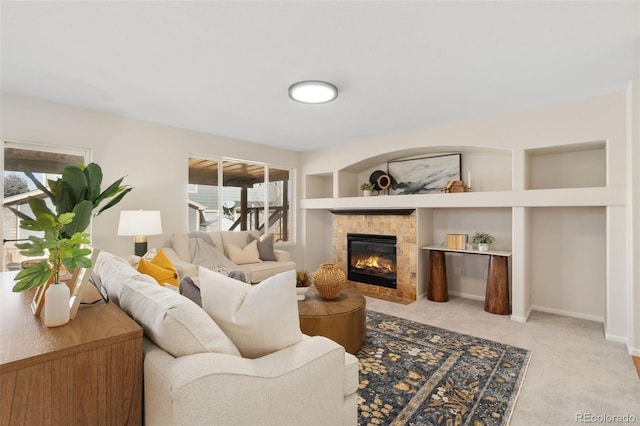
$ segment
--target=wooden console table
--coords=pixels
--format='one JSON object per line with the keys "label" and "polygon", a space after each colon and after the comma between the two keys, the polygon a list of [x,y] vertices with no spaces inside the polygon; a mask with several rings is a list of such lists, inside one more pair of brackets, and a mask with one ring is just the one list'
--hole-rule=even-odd
{"label": "wooden console table", "polygon": [[142,379],[143,330],[112,302],[100,303],[90,307],[81,307],[75,319],[62,327],[46,328],[40,318],[33,315],[30,306],[34,291],[12,293],[15,272],[2,272],[0,283],[0,345],[0,425],[91,425],[142,425]]}
{"label": "wooden console table", "polygon": [[429,251],[429,277],[427,299],[438,302],[444,302],[448,301],[448,292],[445,256],[445,252],[451,252],[467,254],[484,255],[489,256],[489,263],[485,299],[485,311],[496,314],[505,315],[511,314],[509,287],[508,259],[513,254],[505,251],[484,251],[447,249],[439,246],[427,246],[421,248]]}

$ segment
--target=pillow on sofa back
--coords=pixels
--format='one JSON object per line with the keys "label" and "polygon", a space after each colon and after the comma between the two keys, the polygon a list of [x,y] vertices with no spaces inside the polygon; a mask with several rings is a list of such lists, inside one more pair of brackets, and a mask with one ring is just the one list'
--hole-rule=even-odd
{"label": "pillow on sofa back", "polygon": [[259,252],[257,246],[257,241],[254,240],[250,243],[244,246],[244,248],[239,247],[232,244],[227,244],[227,252],[230,260],[234,263],[238,265],[260,262]]}
{"label": "pillow on sofa back", "polygon": [[302,340],[302,334],[300,329],[297,304],[295,271],[289,271],[275,275],[253,286],[200,267],[199,274],[203,309],[209,314],[235,344],[244,358],[255,358],[263,356],[294,344]]}
{"label": "pillow on sofa back", "polygon": [[123,310],[137,322],[144,330],[145,335],[161,348],[175,357],[207,352],[222,353],[239,356],[238,349],[213,320],[204,311],[191,301],[183,296],[169,289],[145,282],[130,280],[124,283],[120,295],[120,304]]}
{"label": "pillow on sofa back", "polygon": [[152,277],[161,285],[167,283],[176,287],[179,285],[179,282],[177,270],[161,248],[159,249],[153,258],[149,261],[144,258],[140,258],[137,269],[141,274],[146,274]]}
{"label": "pillow on sofa back", "polygon": [[248,234],[248,240],[250,244],[253,240],[257,241],[257,246],[260,260],[265,261],[277,261],[274,250],[274,236],[271,232],[267,234],[264,234],[258,238],[253,234]]}

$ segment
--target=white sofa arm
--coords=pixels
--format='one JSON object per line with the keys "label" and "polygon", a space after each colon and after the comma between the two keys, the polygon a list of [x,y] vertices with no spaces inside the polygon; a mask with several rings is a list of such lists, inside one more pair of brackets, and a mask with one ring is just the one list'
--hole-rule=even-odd
{"label": "white sofa arm", "polygon": [[276,258],[276,261],[281,262],[285,262],[290,261],[291,255],[290,253],[284,250],[282,250],[274,249],[274,253]]}
{"label": "white sofa arm", "polygon": [[320,425],[340,425],[343,421],[343,407],[345,400],[345,349],[329,339],[317,336],[305,339],[297,344],[260,358],[250,359],[224,354],[206,353],[174,358],[151,343],[146,341],[144,367],[145,419],[148,425],[162,424],[191,425],[200,424],[241,425],[264,424],[293,425],[309,424]]}
{"label": "white sofa arm", "polygon": [[199,272],[197,265],[190,263],[180,258],[172,247],[162,247],[163,251],[179,272],[179,277],[181,280],[185,277],[197,277]]}

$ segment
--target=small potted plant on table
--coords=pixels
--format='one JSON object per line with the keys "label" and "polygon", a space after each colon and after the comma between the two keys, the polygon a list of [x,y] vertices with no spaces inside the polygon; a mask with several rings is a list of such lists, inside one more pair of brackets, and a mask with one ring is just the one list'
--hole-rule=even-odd
{"label": "small potted plant on table", "polygon": [[306,270],[296,271],[296,282],[297,300],[305,300],[305,295],[309,289],[310,283],[311,283],[309,274]]}
{"label": "small potted plant on table", "polygon": [[478,250],[483,252],[489,250],[489,245],[495,242],[495,238],[491,235],[487,233],[483,232],[476,232],[472,238],[472,243],[478,245]]}

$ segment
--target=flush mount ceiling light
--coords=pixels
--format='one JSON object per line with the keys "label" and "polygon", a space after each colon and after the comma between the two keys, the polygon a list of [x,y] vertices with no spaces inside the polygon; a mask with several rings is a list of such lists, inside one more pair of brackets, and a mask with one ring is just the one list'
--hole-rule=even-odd
{"label": "flush mount ceiling light", "polygon": [[292,100],[303,103],[312,104],[319,104],[331,102],[338,96],[338,90],[336,86],[330,83],[323,81],[309,80],[295,83],[289,87],[289,96]]}

